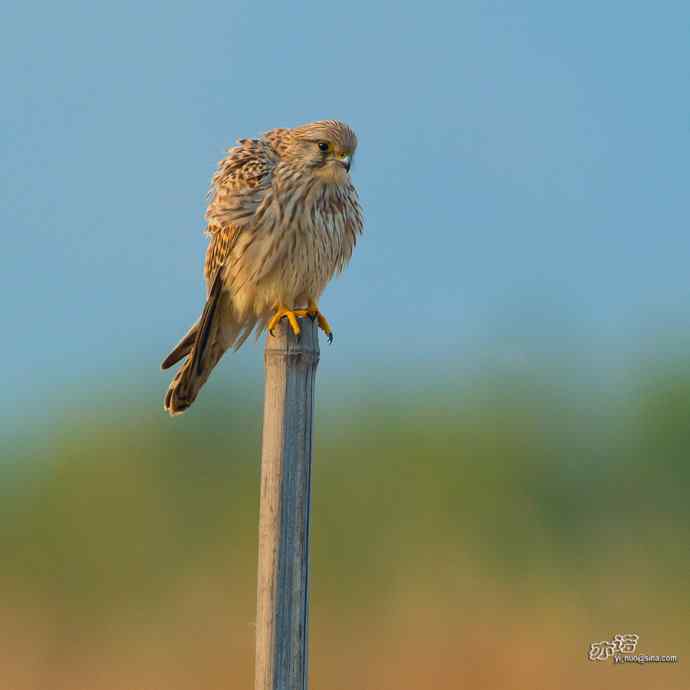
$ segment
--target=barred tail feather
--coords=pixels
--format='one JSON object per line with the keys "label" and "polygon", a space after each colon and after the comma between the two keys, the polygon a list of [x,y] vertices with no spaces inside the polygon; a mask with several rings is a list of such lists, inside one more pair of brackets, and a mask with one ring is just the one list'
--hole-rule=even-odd
{"label": "barred tail feather", "polygon": [[222,356],[226,348],[222,334],[222,311],[221,307],[222,289],[221,271],[219,270],[213,280],[203,312],[199,320],[163,362],[162,368],[167,369],[186,355],[186,360],[171,383],[165,396],[164,407],[171,415],[177,415],[185,411],[193,402],[215,366]]}
{"label": "barred tail feather", "polygon": [[164,399],[164,408],[172,417],[181,414],[189,408],[196,398],[200,390],[208,378],[212,369],[222,356],[222,352],[216,352],[214,357],[203,361],[203,366],[200,371],[196,370],[191,359],[187,359],[177,373],[170,385]]}
{"label": "barred tail feather", "polygon": [[174,349],[170,353],[161,364],[161,369],[165,370],[175,365],[176,364],[190,353],[196,340],[199,328],[199,322],[196,322]]}

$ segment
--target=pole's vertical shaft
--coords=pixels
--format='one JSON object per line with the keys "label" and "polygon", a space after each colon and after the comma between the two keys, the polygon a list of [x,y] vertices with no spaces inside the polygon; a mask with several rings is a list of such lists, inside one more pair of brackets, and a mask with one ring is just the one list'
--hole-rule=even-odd
{"label": "pole's vertical shaft", "polygon": [[318,328],[310,319],[303,319],[301,337],[295,337],[284,319],[275,330],[275,336],[267,336],[265,351],[266,380],[262,450],[257,601],[255,690],[307,690],[309,529],[312,434],[315,376],[319,358]]}

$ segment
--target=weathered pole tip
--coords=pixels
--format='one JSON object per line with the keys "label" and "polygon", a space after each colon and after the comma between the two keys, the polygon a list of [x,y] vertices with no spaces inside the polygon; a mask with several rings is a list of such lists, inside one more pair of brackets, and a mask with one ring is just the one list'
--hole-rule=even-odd
{"label": "weathered pole tip", "polygon": [[318,324],[308,317],[299,320],[301,332],[298,336],[294,334],[285,318],[274,328],[273,333],[266,335],[265,356],[304,356],[311,364],[314,360],[318,361],[320,352],[318,334]]}

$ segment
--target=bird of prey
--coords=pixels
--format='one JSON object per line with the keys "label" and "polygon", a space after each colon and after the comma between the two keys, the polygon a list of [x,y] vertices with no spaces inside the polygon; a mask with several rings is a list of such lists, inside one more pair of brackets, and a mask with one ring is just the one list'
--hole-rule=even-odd
{"label": "bird of prey", "polygon": [[356,135],[348,125],[331,119],[291,128],[272,129],[257,139],[240,139],[220,163],[212,181],[206,218],[209,241],[204,270],[208,297],[201,316],[161,365],[164,370],[186,358],[165,394],[164,407],[172,416],[182,413],[191,405],[210,373],[228,347],[239,348],[252,332],[272,331],[283,317],[297,336],[300,332],[299,317],[315,318],[331,342],[333,336],[330,325],[318,308],[318,300],[331,278],[346,267],[363,226],[362,211],[349,172],[357,144]]}

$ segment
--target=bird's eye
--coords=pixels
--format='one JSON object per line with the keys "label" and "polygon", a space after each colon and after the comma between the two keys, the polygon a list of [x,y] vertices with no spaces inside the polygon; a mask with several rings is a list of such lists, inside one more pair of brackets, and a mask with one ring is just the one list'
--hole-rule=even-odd
{"label": "bird's eye", "polygon": [[326,142],[320,142],[318,145],[320,150],[323,152],[327,152],[329,149],[330,148],[328,143]]}

